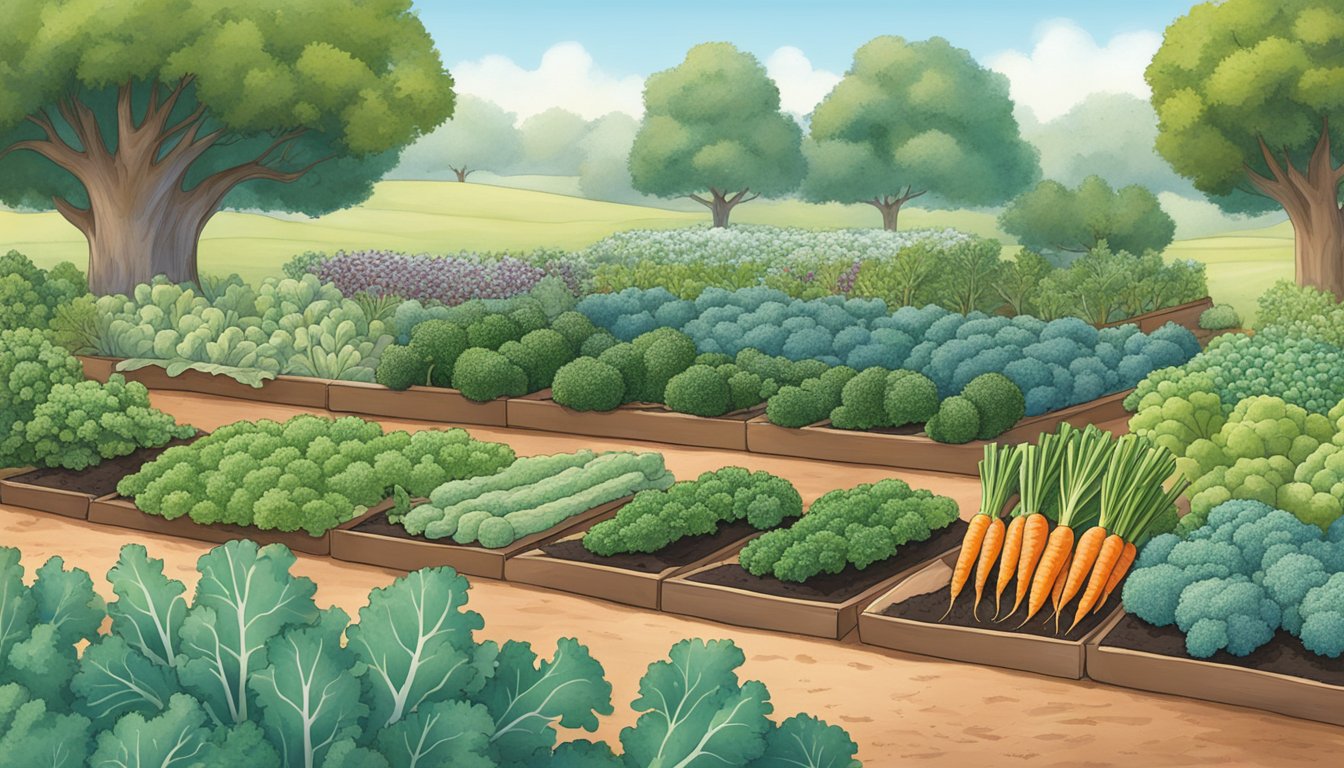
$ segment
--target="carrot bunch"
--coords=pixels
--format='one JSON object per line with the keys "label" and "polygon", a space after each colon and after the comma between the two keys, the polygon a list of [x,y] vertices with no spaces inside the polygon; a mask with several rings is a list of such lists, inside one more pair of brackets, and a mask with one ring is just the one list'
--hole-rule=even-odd
{"label": "carrot bunch", "polygon": [[[975,615],[992,567],[999,566],[995,600],[997,618],[1003,592],[1016,580],[1014,605],[999,621],[1014,615],[1025,601],[1027,623],[1050,601],[1058,633],[1063,609],[1077,599],[1073,621],[1066,633],[1107,602],[1134,562],[1138,544],[1150,535],[1154,522],[1171,507],[1187,485],[1182,479],[1165,487],[1176,472],[1176,461],[1170,452],[1143,438],[1128,434],[1117,439],[1092,425],[1080,431],[1065,424],[1057,434],[1043,434],[1037,443],[1011,447],[988,446],[981,467],[981,510],[971,521],[953,572],[949,613],[974,570],[976,577]],[[1006,527],[999,514],[1015,489],[1020,500]]]}
{"label": "carrot bunch", "polygon": [[981,490],[980,509],[970,521],[954,569],[950,592],[948,614],[970,577],[972,570],[976,572],[974,614],[978,620],[978,609],[989,574],[1005,545],[1005,525],[1001,516],[1010,496],[1016,491],[1021,454],[1017,448],[990,443],[984,447],[984,457],[979,463]]}

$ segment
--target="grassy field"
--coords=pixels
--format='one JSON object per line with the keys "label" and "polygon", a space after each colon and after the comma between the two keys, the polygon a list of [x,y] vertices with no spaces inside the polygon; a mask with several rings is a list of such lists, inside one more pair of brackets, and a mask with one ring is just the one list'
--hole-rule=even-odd
{"label": "grassy field", "polygon": [[[441,253],[465,250],[514,250],[547,247],[578,249],[619,230],[702,225],[708,213],[599,202],[570,196],[475,183],[390,181],[379,184],[374,195],[360,206],[318,218],[230,212],[217,215],[206,229],[201,243],[202,271],[220,273],[236,272],[251,281],[279,273],[281,265],[293,255],[310,250],[331,252],[340,249],[381,248],[403,251]],[[1273,227],[1181,241],[1169,248],[1168,255],[1208,262],[1211,292],[1216,300],[1232,303],[1245,314],[1253,312],[1255,296],[1276,279],[1292,276],[1292,231],[1287,222]],[[56,213],[19,213],[0,211],[0,251],[17,248],[45,267],[66,259],[83,266],[88,252],[82,236]],[[868,205],[815,205],[794,201],[755,201],[734,211],[733,222],[814,228],[875,227],[879,214]],[[901,228],[952,227],[984,236],[997,237],[1011,248],[1013,241],[998,230],[993,213],[915,209],[901,212]]]}

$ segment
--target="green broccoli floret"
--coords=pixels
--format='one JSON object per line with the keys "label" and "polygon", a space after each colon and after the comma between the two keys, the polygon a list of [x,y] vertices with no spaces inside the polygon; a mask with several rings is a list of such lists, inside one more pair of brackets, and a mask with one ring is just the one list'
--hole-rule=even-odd
{"label": "green broccoli floret", "polygon": [[1183,590],[1175,612],[1176,624],[1186,635],[1186,648],[1192,657],[1209,658],[1222,649],[1235,656],[1245,656],[1271,640],[1280,623],[1281,617],[1279,606],[1268,597],[1263,587],[1238,574],[1229,578],[1216,578],[1195,582]]}
{"label": "green broccoli floret", "polygon": [[1293,481],[1279,488],[1279,503],[1282,508],[1293,513],[1300,519],[1326,529],[1344,514],[1344,446],[1333,443],[1326,443],[1321,445],[1300,464],[1295,469]]}
{"label": "green broccoli floret", "polygon": [[617,370],[623,382],[623,402],[635,402],[644,395],[647,375],[643,353],[629,343],[623,343],[610,347],[598,356],[598,361],[610,366]]}
{"label": "green broccoli floret", "polygon": [[1344,572],[1336,572],[1324,583],[1308,591],[1301,605],[1302,626],[1300,636],[1304,647],[1316,654],[1336,659],[1344,653]]}
{"label": "green broccoli floret", "polygon": [[500,352],[473,346],[459,356],[454,367],[452,383],[467,399],[484,402],[503,396],[517,397],[526,394],[528,389],[527,374]]}
{"label": "green broccoli floret", "polygon": [[561,367],[553,378],[552,397],[555,402],[578,411],[609,411],[619,407],[624,400],[625,384],[619,371],[607,363],[587,357],[581,357]]}
{"label": "green broccoli floret", "polygon": [[608,331],[601,330],[584,340],[579,348],[579,353],[584,356],[597,358],[608,349],[620,343],[618,339]]}
{"label": "green broccoli floret", "polygon": [[1233,306],[1226,304],[1216,304],[1202,312],[1198,320],[1198,327],[1205,330],[1228,330],[1242,327],[1242,318]]}
{"label": "green broccoli floret", "polygon": [[491,350],[496,350],[506,342],[520,339],[524,332],[522,327],[514,320],[505,315],[497,314],[491,314],[483,317],[467,326],[466,330],[469,346]]}
{"label": "green broccoli floret", "polygon": [[885,400],[889,370],[873,367],[864,370],[848,380],[841,389],[841,405],[831,412],[830,417],[833,426],[843,429],[865,430],[888,426],[890,422],[885,407]]}
{"label": "green broccoli floret", "polygon": [[664,402],[664,390],[672,377],[693,365],[697,353],[694,343],[688,335],[672,329],[662,328],[641,335],[632,342],[635,349],[642,352],[645,372],[644,386],[638,400],[659,403]]}
{"label": "green broccoli floret", "polygon": [[664,399],[666,406],[673,411],[706,417],[720,416],[728,411],[731,403],[731,394],[728,383],[714,368],[704,365],[693,365],[669,379],[665,388]]}
{"label": "green broccoli floret", "polygon": [[570,342],[559,332],[549,329],[538,329],[525,334],[520,341],[521,346],[530,352],[533,367],[526,369],[529,377],[529,387],[536,391],[550,387],[556,372],[565,364],[574,359],[574,349]]}
{"label": "green broccoli floret", "polygon": [[927,436],[934,441],[955,444],[965,443],[975,439],[980,430],[980,419],[978,411],[971,401],[961,396],[952,396],[942,401],[937,412],[927,423],[925,429]]}
{"label": "green broccoli floret", "polygon": [[[609,337],[615,343],[615,337],[608,332],[598,330],[588,317],[576,311],[566,311],[555,318],[551,323],[550,328],[559,333],[566,339],[572,349],[579,349],[595,336],[599,339],[595,344],[604,343],[600,340]],[[601,349],[591,352],[585,349],[584,355],[594,356],[602,351]]]}
{"label": "green broccoli floret", "polygon": [[[469,346],[467,332],[459,325],[444,320],[432,319],[420,323],[412,329],[409,346],[428,362],[428,382],[423,380],[418,383],[441,387],[451,387],[451,377],[456,360]],[[405,387],[392,387],[400,390]]]}
{"label": "green broccoli floret", "polygon": [[757,374],[739,370],[727,379],[730,392],[730,410],[739,410],[760,405],[767,398],[766,391],[766,384]]}
{"label": "green broccoli floret", "polygon": [[994,438],[1011,428],[1025,415],[1025,398],[1020,388],[1005,376],[999,373],[986,373],[973,378],[960,394],[974,405],[979,415],[980,427],[976,437],[983,440]]}
{"label": "green broccoli floret", "polygon": [[[412,386],[425,386],[431,382],[430,363],[428,359],[420,350],[408,346],[392,345],[383,350],[375,374],[375,382],[394,390],[405,390]],[[448,378],[451,384],[451,368]]]}
{"label": "green broccoli floret", "polygon": [[[1220,397],[1214,391],[1196,391],[1183,396],[1151,396],[1140,403],[1138,411],[1129,421],[1130,431],[1148,439],[1169,451],[1180,459],[1186,456],[1187,450],[1196,441],[1204,441],[1212,449],[1222,453],[1211,440],[1220,431],[1226,421]],[[1207,470],[1201,466],[1196,455],[1194,464],[1180,467],[1188,479],[1194,481]],[[1217,458],[1208,468],[1219,463]]]}
{"label": "green broccoli floret", "polygon": [[925,375],[916,372],[904,370],[895,370],[888,375],[884,400],[884,407],[890,424],[895,427],[925,423],[937,413],[939,402],[938,393],[935,383]]}

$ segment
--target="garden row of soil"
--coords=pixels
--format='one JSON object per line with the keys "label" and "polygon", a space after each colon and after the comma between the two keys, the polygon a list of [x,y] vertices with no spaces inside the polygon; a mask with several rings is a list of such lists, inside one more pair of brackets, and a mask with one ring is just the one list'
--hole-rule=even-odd
{"label": "garden row of soil", "polygon": [[188,444],[196,438],[185,440],[174,440],[164,446],[156,448],[141,448],[128,455],[105,460],[94,466],[81,470],[72,470],[58,467],[30,469],[10,476],[0,481],[0,503],[36,510],[78,519],[87,519],[91,503],[98,499],[115,495],[117,483],[124,477],[139,471],[143,465],[156,458],[171,446]]}

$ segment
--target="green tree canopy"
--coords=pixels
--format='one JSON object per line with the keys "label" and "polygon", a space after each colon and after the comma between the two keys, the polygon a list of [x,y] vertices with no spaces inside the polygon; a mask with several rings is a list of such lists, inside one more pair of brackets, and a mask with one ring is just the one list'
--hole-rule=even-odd
{"label": "green tree canopy", "polygon": [[869,203],[881,210],[886,229],[895,229],[901,204],[927,193],[952,204],[989,205],[1000,204],[1040,177],[1035,149],[1021,138],[1005,76],[984,69],[968,52],[938,38],[913,43],[896,36],[882,36],[859,48],[849,71],[813,112],[808,149],[808,174],[803,186],[804,197],[817,202]]}
{"label": "green tree canopy", "polygon": [[522,144],[522,156],[516,170],[529,174],[572,176],[578,175],[583,158],[582,142],[590,129],[589,122],[579,115],[561,108],[553,107],[526,119],[519,127]]}
{"label": "green tree canopy", "polygon": [[1282,206],[1295,229],[1297,282],[1329,290],[1344,300],[1344,221],[1339,192],[1344,173],[1338,148],[1344,144],[1344,8],[1338,0],[1230,0],[1199,4],[1165,30],[1164,42],[1145,73],[1159,121],[1158,152],[1225,210],[1254,213]]}
{"label": "green tree canopy", "polygon": [[1029,249],[1058,253],[1087,253],[1104,240],[1117,250],[1139,253],[1150,250],[1159,252],[1172,242],[1175,231],[1174,221],[1161,207],[1155,195],[1143,187],[1132,185],[1115,190],[1099,176],[1086,177],[1077,188],[1071,189],[1053,180],[1045,180],[1013,200],[999,217],[1000,226]]}
{"label": "green tree canopy", "polygon": [[634,189],[629,170],[628,157],[639,127],[638,121],[624,112],[612,112],[593,121],[581,144],[583,159],[579,169],[579,187],[584,196],[593,199],[627,203],[645,203],[649,200]]}
{"label": "green tree canopy", "polygon": [[159,273],[175,280],[196,280],[196,243],[207,220],[224,206],[268,208],[318,214],[354,204],[370,195],[373,183],[394,165],[400,149],[447,118],[453,107],[452,81],[409,0],[287,0],[283,3],[228,0],[121,0],[107,5],[77,0],[7,0],[0,32],[0,201],[11,205],[54,207],[84,233],[90,244],[89,283],[95,293],[123,292]]}
{"label": "green tree canopy", "polygon": [[451,119],[410,146],[402,153],[400,163],[391,176],[406,179],[439,179],[449,172],[459,181],[465,182],[470,174],[476,171],[502,172],[514,164],[521,155],[521,139],[515,124],[515,116],[488,100],[469,95],[459,95]]}
{"label": "green tree canopy", "polygon": [[646,115],[632,147],[628,163],[636,190],[661,197],[687,196],[711,209],[714,227],[726,226],[732,207],[760,196],[777,196],[796,190],[806,167],[801,150],[801,128],[791,117],[781,112],[779,90],[757,58],[727,43],[707,43],[691,48],[682,64],[649,76],[644,93]]}

